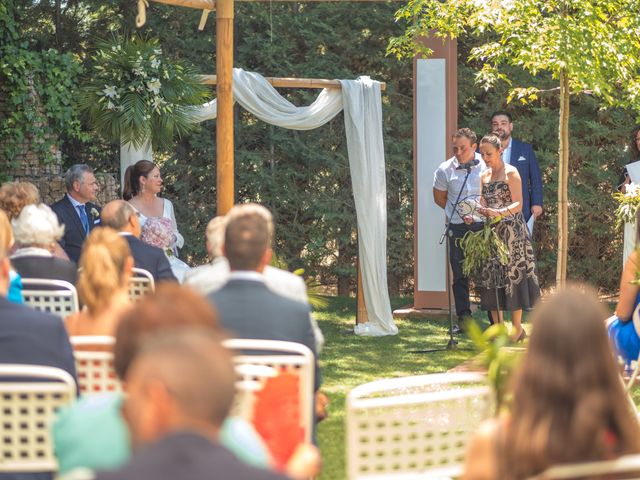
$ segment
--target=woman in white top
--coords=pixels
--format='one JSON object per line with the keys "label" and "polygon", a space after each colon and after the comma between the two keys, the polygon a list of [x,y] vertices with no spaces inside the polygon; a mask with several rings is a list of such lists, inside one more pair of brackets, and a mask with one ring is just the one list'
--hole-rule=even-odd
{"label": "woman in white top", "polygon": [[184,238],[178,231],[176,220],[172,203],[167,199],[159,197],[158,195],[162,189],[163,183],[159,168],[152,162],[148,160],[141,160],[126,169],[124,177],[124,181],[123,198],[129,202],[137,211],[139,215],[140,226],[143,226],[147,219],[151,217],[167,218],[171,220],[176,239],[172,245],[173,252],[177,253],[177,248],[182,248],[184,244]]}

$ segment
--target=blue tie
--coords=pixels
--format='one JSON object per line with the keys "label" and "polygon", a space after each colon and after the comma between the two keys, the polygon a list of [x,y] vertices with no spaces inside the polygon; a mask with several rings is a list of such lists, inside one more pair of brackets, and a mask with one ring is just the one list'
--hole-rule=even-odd
{"label": "blue tie", "polygon": [[84,205],[77,205],[77,207],[81,220],[85,233],[86,234],[88,234],[89,230],[89,222]]}

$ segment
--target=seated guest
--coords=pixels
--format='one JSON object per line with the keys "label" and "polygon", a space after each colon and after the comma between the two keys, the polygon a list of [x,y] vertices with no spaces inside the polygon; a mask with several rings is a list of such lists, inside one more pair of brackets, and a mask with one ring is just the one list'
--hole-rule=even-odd
{"label": "seated guest", "polygon": [[160,248],[167,257],[173,273],[181,284],[185,274],[191,269],[187,264],[176,257],[171,246],[175,240],[175,235],[173,231],[173,227],[170,219],[162,217],[153,217],[148,218],[141,230],[140,240],[147,244]]}
{"label": "seated guest", "polygon": [[10,221],[19,216],[22,210],[26,205],[37,204],[40,202],[40,196],[37,188],[34,184],[27,182],[14,181],[3,183],[0,187],[0,209],[6,213]]}
{"label": "seated guest", "polygon": [[118,470],[98,473],[96,480],[136,479],[141,480],[163,480],[238,479],[249,480],[286,479],[283,475],[267,470],[248,466],[221,445],[219,440],[220,430],[233,401],[235,376],[230,353],[220,344],[220,337],[210,332],[196,330],[179,332],[167,332],[162,336],[148,340],[128,370],[126,380],[128,394],[124,406],[124,413],[131,431],[134,453],[128,464]]}
{"label": "seated guest", "polygon": [[77,277],[77,269],[75,264],[67,259],[53,257],[53,253],[63,233],[63,228],[59,225],[57,217],[46,204],[24,206],[19,216],[12,221],[14,235],[17,248],[10,258],[12,265],[22,278],[31,278],[63,280],[75,285]]}
{"label": "seated guest", "polygon": [[163,280],[176,281],[167,257],[161,249],[143,242],[139,238],[141,234],[141,226],[135,209],[127,202],[123,200],[115,200],[108,203],[103,209],[101,215],[102,224],[110,227],[116,230],[126,239],[134,259],[135,267],[149,271],[156,282]]}
{"label": "seated guest", "polygon": [[[208,223],[206,231],[206,247],[212,262],[192,269],[186,273],[184,283],[194,288],[204,294],[209,294],[221,288],[229,280],[229,264],[222,252],[226,222],[224,216],[216,216]],[[266,265],[262,273],[266,286],[272,291],[287,298],[308,304],[306,285],[302,277],[282,269]],[[320,352],[324,343],[324,337],[315,319],[310,313],[310,320],[314,333],[317,352]]]}
{"label": "seated guest", "polygon": [[635,411],[625,392],[607,336],[603,320],[607,314],[606,310],[597,300],[597,293],[589,288],[585,293],[574,288],[560,292],[547,302],[540,304],[534,311],[531,318],[533,329],[528,350],[514,375],[509,414],[486,422],[471,441],[465,465],[464,480],[505,479],[523,479],[540,474],[549,467],[559,464],[613,459],[621,455],[640,452],[640,429]]}
{"label": "seated guest", "polygon": [[228,213],[223,246],[223,252],[228,261],[230,270],[228,282],[221,288],[208,296],[220,315],[222,325],[238,338],[278,340],[296,342],[305,345],[313,352],[316,361],[315,390],[320,386],[320,372],[318,367],[314,333],[309,317],[310,311],[308,304],[289,299],[270,290],[266,285],[263,273],[271,258],[271,245],[273,238],[273,225],[271,213],[264,207],[254,204],[244,204],[233,207]]}
{"label": "seated guest", "polygon": [[78,263],[81,251],[82,245],[90,231],[100,224],[100,207],[94,203],[98,189],[97,181],[92,169],[86,165],[76,164],[69,168],[65,174],[65,185],[68,193],[61,199],[55,203],[51,207],[58,217],[61,224],[65,225],[65,232],[59,243],[72,261]]}
{"label": "seated guest", "polygon": [[65,324],[70,336],[81,335],[102,335],[113,336],[120,318],[123,313],[132,306],[127,292],[133,266],[133,261],[127,242],[113,229],[105,227],[96,229],[90,233],[83,247],[80,259],[80,273],[78,281],[78,291],[80,302],[84,305],[81,312],[70,316],[65,319]]}

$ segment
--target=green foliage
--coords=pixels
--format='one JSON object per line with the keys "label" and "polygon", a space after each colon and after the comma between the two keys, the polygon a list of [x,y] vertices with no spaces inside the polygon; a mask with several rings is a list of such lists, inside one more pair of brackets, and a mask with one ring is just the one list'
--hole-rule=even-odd
{"label": "green foliage", "polygon": [[85,138],[72,101],[81,67],[72,54],[60,53],[53,49],[34,51],[29,48],[29,43],[21,39],[14,16],[13,1],[8,1],[0,6],[0,31],[3,42],[0,46],[0,94],[4,99],[7,109],[7,116],[0,120],[0,138],[4,140],[3,153],[10,166],[15,166],[16,156],[22,149],[22,144],[27,142],[45,162],[53,160],[52,148],[58,136],[63,134],[73,138]]}
{"label": "green foliage", "polygon": [[179,61],[166,61],[157,39],[147,40],[135,34],[131,37],[115,37],[111,40],[100,42],[97,50],[91,57],[92,62],[78,99],[79,109],[87,115],[89,122],[97,132],[113,142],[132,143],[138,148],[150,139],[154,147],[171,146],[174,134],[180,137],[195,130],[198,126],[192,121],[196,106],[202,105],[207,99],[206,90],[195,69]]}
{"label": "green foliage", "polygon": [[481,231],[469,231],[461,238],[457,240],[464,253],[464,260],[462,265],[464,276],[477,276],[488,261],[495,260],[500,265],[507,265],[509,252],[505,243],[497,234],[495,230],[495,224],[500,220],[497,218],[485,221]]}

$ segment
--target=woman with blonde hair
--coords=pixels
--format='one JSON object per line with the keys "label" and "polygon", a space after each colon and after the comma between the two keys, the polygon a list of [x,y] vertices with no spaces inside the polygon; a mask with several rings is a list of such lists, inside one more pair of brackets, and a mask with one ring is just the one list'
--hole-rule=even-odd
{"label": "woman with blonde hair", "polygon": [[69,335],[114,335],[120,317],[131,305],[128,293],[128,286],[134,263],[127,241],[113,229],[106,227],[102,227],[92,230],[84,243],[80,260],[80,273],[77,285],[80,301],[84,305],[82,311],[66,318],[65,323]]}
{"label": "woman with blonde hair", "polygon": [[635,411],[625,392],[608,338],[603,319],[607,316],[607,310],[597,301],[597,293],[591,289],[574,287],[561,291],[548,301],[538,306],[532,315],[531,322],[534,327],[528,350],[513,378],[509,413],[484,424],[471,441],[465,465],[464,480],[513,479],[524,479],[541,473],[553,465],[613,459],[621,455],[640,452],[640,429]]}

